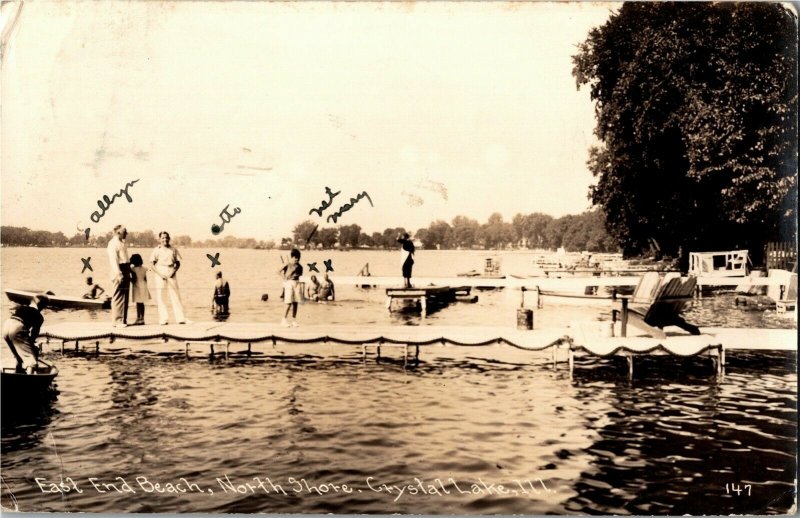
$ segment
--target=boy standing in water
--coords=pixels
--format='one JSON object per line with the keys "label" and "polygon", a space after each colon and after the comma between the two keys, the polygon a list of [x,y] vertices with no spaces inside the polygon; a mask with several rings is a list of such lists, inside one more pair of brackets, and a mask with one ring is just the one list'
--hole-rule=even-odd
{"label": "boy standing in water", "polygon": [[412,288],[411,282],[412,270],[414,262],[414,256],[415,248],[413,242],[411,241],[408,233],[399,234],[397,241],[401,244],[402,275],[404,279],[404,288]]}
{"label": "boy standing in water", "polygon": [[284,301],[286,304],[286,308],[284,316],[282,320],[282,325],[286,327],[290,325],[287,320],[291,308],[293,320],[291,324],[292,327],[298,327],[299,325],[296,320],[297,310],[298,303],[302,301],[302,289],[299,280],[303,272],[303,268],[299,263],[301,255],[299,250],[292,249],[289,263],[283,266],[279,271],[284,281]]}
{"label": "boy standing in water", "polygon": [[229,314],[229,306],[230,288],[228,282],[223,279],[223,275],[221,271],[216,273],[216,278],[213,297],[213,312],[218,315],[225,315]]}

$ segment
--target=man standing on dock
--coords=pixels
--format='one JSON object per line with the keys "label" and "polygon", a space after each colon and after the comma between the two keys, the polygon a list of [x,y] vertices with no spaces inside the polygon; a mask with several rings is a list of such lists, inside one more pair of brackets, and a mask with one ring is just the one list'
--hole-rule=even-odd
{"label": "man standing on dock", "polygon": [[110,263],[112,279],[112,298],[111,302],[112,316],[112,322],[115,327],[126,327],[127,323],[127,312],[131,273],[127,248],[126,244],[124,241],[127,235],[127,229],[122,225],[116,225],[113,230],[114,234],[113,238],[109,241],[107,250]]}
{"label": "man standing on dock", "polygon": [[412,288],[411,282],[412,270],[414,262],[414,256],[415,248],[413,242],[412,242],[408,233],[399,234],[397,241],[401,244],[402,275],[404,278],[404,288]]}

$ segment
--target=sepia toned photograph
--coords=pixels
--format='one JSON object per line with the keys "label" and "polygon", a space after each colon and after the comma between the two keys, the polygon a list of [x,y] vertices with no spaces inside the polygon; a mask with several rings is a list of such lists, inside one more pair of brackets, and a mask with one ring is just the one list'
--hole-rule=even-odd
{"label": "sepia toned photograph", "polygon": [[794,515],[797,511],[797,316],[798,30],[796,5],[773,2],[489,2],[45,1],[3,0],[0,6],[0,267],[1,365],[0,509],[5,513],[139,513],[405,515]]}

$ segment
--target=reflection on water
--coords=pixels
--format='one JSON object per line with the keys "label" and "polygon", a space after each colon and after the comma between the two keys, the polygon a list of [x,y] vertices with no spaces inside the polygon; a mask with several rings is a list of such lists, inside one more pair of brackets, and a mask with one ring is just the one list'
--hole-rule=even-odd
{"label": "reflection on water", "polygon": [[[796,440],[795,355],[780,354],[732,364],[722,382],[714,383],[701,359],[685,360],[686,366],[654,359],[641,361],[643,373],[630,388],[624,380],[624,369],[594,369],[587,359],[572,383],[564,369],[552,371],[547,354],[512,351],[499,347],[476,350],[445,348],[425,350],[419,367],[406,371],[396,353],[384,363],[362,362],[356,348],[266,346],[251,357],[235,353],[228,361],[161,353],[69,355],[59,359],[61,392],[46,420],[38,420],[32,429],[39,439],[23,442],[28,424],[3,423],[3,477],[12,484],[21,509],[139,512],[188,508],[196,512],[411,513],[612,513],[663,514],[701,513],[786,512],[790,503]],[[77,480],[84,493],[42,494],[32,478],[58,479],[63,475]],[[183,478],[204,490],[182,494],[146,493],[150,483],[178,482]],[[112,483],[120,475],[137,493],[101,494],[91,488],[88,477]],[[759,488],[747,501],[725,494],[725,483],[736,482]],[[250,491],[245,484],[268,479],[286,492]],[[322,483],[361,489],[352,493],[315,491]],[[409,492],[418,479],[427,492]],[[225,490],[226,479],[245,491]],[[498,483],[510,493],[497,494]]]}
{"label": "reflection on water", "polygon": [[[133,345],[118,342],[99,353],[45,353],[60,366],[57,396],[28,414],[9,414],[4,401],[2,429],[2,506],[36,511],[281,513],[548,514],[698,514],[787,513],[793,502],[797,432],[796,353],[736,352],[728,355],[725,377],[717,379],[707,358],[645,358],[638,360],[633,384],[628,383],[624,360],[579,357],[573,382],[563,364],[553,371],[549,354],[494,346],[477,348],[423,347],[417,368],[405,369],[398,349],[386,348],[379,364],[373,355],[363,362],[360,348],[335,345],[257,344],[249,357],[236,347],[228,360],[196,351],[188,360],[181,344],[157,342]],[[417,312],[385,310],[385,291],[338,287],[336,303],[303,305],[299,314],[300,324],[461,325],[515,325],[520,293],[510,290],[481,292],[478,304],[453,303],[422,320]],[[261,279],[265,256],[254,251],[227,251],[230,268],[225,273],[234,291],[230,321],[278,322],[284,309],[275,296],[259,300],[273,285]],[[686,319],[700,325],[787,327],[793,325],[772,312],[741,312],[728,296],[697,300]],[[573,320],[608,318],[608,310],[555,305],[536,310],[535,327],[565,326]],[[209,320],[210,290],[204,290],[202,273],[181,270],[188,316],[195,321]],[[369,261],[374,274],[396,267],[395,254],[369,258],[354,252],[333,257],[338,269]],[[427,266],[430,275],[472,269],[469,254],[445,254],[446,264]],[[108,314],[64,311],[47,313],[48,322],[105,319]],[[69,476],[81,491],[42,492],[35,479],[58,483]],[[18,260],[10,276],[22,285],[30,264]],[[729,491],[733,484],[752,486],[748,498]],[[54,276],[43,285],[67,284],[54,265]],[[155,317],[155,307],[148,306],[147,319]],[[186,252],[188,266],[197,251]],[[3,262],[4,286],[9,266]]]}

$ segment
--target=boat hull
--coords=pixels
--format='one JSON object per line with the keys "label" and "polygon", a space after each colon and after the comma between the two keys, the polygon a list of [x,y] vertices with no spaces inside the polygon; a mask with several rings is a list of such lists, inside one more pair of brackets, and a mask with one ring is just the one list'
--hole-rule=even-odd
{"label": "boat hull", "polygon": [[[106,310],[110,309],[110,298],[100,299],[85,299],[76,297],[60,296],[48,294],[50,301],[48,307],[55,309],[78,309],[101,310]],[[42,291],[5,289],[4,293],[9,300],[17,304],[29,304],[31,300],[36,294],[43,293]]]}
{"label": "boat hull", "polygon": [[48,365],[46,372],[42,371],[29,374],[17,372],[13,369],[3,369],[0,376],[3,402],[12,401],[23,401],[29,396],[48,391],[59,372],[55,366]]}

